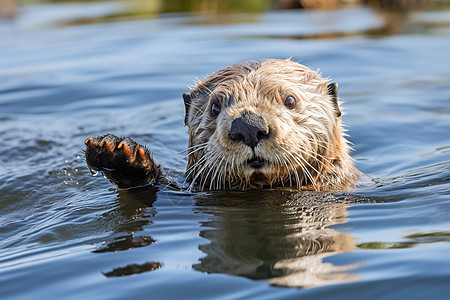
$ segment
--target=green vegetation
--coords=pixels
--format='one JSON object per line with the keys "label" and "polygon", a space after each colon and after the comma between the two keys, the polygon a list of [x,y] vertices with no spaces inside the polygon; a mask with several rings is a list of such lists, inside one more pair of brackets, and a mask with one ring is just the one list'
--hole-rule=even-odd
{"label": "green vegetation", "polygon": [[380,249],[391,249],[410,248],[422,244],[434,243],[443,242],[450,242],[450,232],[433,232],[429,233],[418,233],[406,236],[405,239],[409,239],[406,241],[394,243],[384,242],[374,242],[364,243],[357,245],[358,248],[365,249],[373,249],[371,250]]}

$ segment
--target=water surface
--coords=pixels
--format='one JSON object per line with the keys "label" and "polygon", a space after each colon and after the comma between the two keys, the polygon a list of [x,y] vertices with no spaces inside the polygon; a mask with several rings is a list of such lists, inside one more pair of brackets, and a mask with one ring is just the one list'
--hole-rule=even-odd
{"label": "water surface", "polygon": [[[353,298],[380,299],[420,298],[446,299],[450,291],[450,133],[450,38],[450,10],[386,14],[363,7],[325,12],[293,10],[218,15],[173,13],[136,18],[119,15],[129,8],[121,2],[50,4],[26,7],[15,21],[0,23],[0,274],[0,291],[3,299],[61,298],[66,299],[182,298],[187,299],[342,299]],[[366,185],[348,194],[302,193],[285,190],[266,190],[247,192],[211,192],[192,194],[157,187],[119,192],[100,176],[92,176],[83,161],[83,141],[87,136],[108,133],[129,136],[150,147],[156,159],[173,178],[181,178],[186,164],[184,150],[187,144],[181,96],[197,80],[227,65],[243,60],[291,57],[339,83],[346,114],[343,118],[354,149],[353,155],[359,169],[367,175]]]}

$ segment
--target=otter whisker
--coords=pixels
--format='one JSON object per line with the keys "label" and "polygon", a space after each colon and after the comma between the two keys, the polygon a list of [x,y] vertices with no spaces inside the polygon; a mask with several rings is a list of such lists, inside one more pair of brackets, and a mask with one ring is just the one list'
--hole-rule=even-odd
{"label": "otter whisker", "polygon": [[[227,158],[225,162],[225,165],[223,169],[224,169],[223,172],[223,189],[227,188],[226,187],[226,177],[228,164],[229,160],[227,156],[226,158]],[[221,179],[221,183],[220,187],[222,188],[222,176]]]}
{"label": "otter whisker", "polygon": [[183,157],[188,157],[199,151],[204,150],[207,148],[207,145],[206,145],[202,147],[192,151],[187,155]]}
{"label": "otter whisker", "polygon": [[[301,186],[301,182],[299,176],[298,178],[298,173],[291,160],[289,159],[285,159],[285,163],[287,161],[291,167],[292,168],[289,168],[286,166],[288,169],[293,171],[296,178],[297,187],[300,188]],[[300,166],[303,172],[305,173],[304,167],[302,163],[297,161],[295,158],[285,147],[281,146],[281,149],[295,160]],[[289,177],[290,175],[290,170],[289,172]]]}
{"label": "otter whisker", "polygon": [[228,176],[229,180],[229,185],[230,189],[232,188],[231,185],[231,175],[232,173],[235,174],[234,169],[234,157],[232,157],[231,160],[231,166],[230,171]]}
{"label": "otter whisker", "polygon": [[[340,174],[340,171],[336,169],[334,170],[333,170],[326,164],[320,160],[316,158],[312,155],[310,150],[305,148],[301,148],[305,151],[309,151],[304,154],[306,154],[310,156],[310,157],[316,160],[316,162],[320,163],[326,168],[330,171],[330,173],[338,175]],[[314,154],[322,158],[323,158],[323,160],[327,162],[331,165],[333,165],[331,161],[327,158],[317,153],[313,152],[313,154]]]}
{"label": "otter whisker", "polygon": [[199,145],[191,147],[190,147],[181,152],[180,154],[184,152],[186,152],[188,156],[194,153],[199,150],[203,149],[209,145],[208,143],[204,143]]}
{"label": "otter whisker", "polygon": [[[221,162],[216,163],[214,169],[216,169],[212,177],[212,179],[210,185],[210,190],[212,190],[212,188],[214,181],[217,177],[217,174],[220,169],[220,166],[223,160],[224,160],[224,155],[221,160],[219,161]],[[216,181],[216,189],[218,189],[217,184],[219,181],[219,177]]]}
{"label": "otter whisker", "polygon": [[212,174],[211,172],[210,183],[210,190],[217,189],[217,185],[220,178],[216,176],[220,170],[220,167],[224,157],[222,155],[222,160],[220,160],[220,156],[218,155],[217,155],[211,168]]}
{"label": "otter whisker", "polygon": [[223,168],[223,167],[222,163],[225,157],[223,155],[223,157],[220,163],[217,165],[216,170],[214,177],[217,176],[216,184],[215,185],[215,189],[218,190],[220,189],[220,187],[222,180],[221,172]]}
{"label": "otter whisker", "polygon": [[[183,185],[185,185],[191,174],[195,169],[197,167],[203,162],[201,161],[208,158],[205,157],[201,157],[201,159],[192,165],[188,168],[186,170],[184,174],[185,178],[183,182]],[[198,151],[206,149],[206,148],[208,145],[208,143],[203,143],[195,146],[189,147],[185,150],[193,149],[193,148],[197,147],[199,148],[194,151],[193,151],[187,155],[182,157],[184,158],[188,157],[194,153]],[[180,175],[177,179],[179,179],[179,178],[184,175]]]}
{"label": "otter whisker", "polygon": [[[163,165],[166,161],[172,160],[177,156],[180,154],[181,154],[191,148],[198,147],[202,147],[198,149],[197,150],[192,152],[187,155],[184,155],[182,158],[184,159],[188,157],[195,152],[199,150],[201,150],[205,148],[207,143],[203,143],[192,147],[189,147],[185,150],[178,151],[174,154],[168,158],[163,161],[162,162]],[[180,179],[181,176],[184,176],[182,175],[178,176],[177,179],[177,180]],[[203,148],[202,145],[205,144],[205,145]],[[187,172],[186,170],[185,173]]]}
{"label": "otter whisker", "polygon": [[[285,159],[282,160],[279,156],[280,155],[276,155],[277,159],[278,162],[279,160],[279,164],[280,168],[282,168],[281,163],[284,163],[285,167],[285,168],[288,172],[289,186],[292,187],[292,179],[291,168],[289,168],[287,164]],[[281,178],[282,185],[284,186],[284,178]],[[278,175],[280,178],[279,174]],[[298,186],[298,183],[297,184]]]}
{"label": "otter whisker", "polygon": [[[191,189],[192,189],[195,184],[196,181],[199,176],[203,176],[201,178],[200,185],[203,180],[204,173],[203,175],[203,173],[205,169],[209,166],[210,162],[210,156],[206,156],[205,154],[199,162],[195,164],[199,169],[197,173],[192,180],[191,183],[188,188]],[[213,149],[213,152],[209,155],[215,155],[216,150],[215,152]],[[196,168],[195,168],[191,170],[191,172],[198,169]]]}
{"label": "otter whisker", "polygon": [[294,174],[294,175],[296,178],[295,183],[296,181],[296,185],[299,189],[301,185],[300,178],[298,178],[298,175],[296,171],[288,167],[287,163],[285,161],[286,167],[286,168],[288,171],[289,182],[289,186],[292,187],[292,177],[291,170]]}
{"label": "otter whisker", "polygon": [[186,178],[183,184],[186,184],[186,180],[188,180],[189,179],[191,174],[200,166],[204,164],[203,163],[207,161],[208,157],[207,156],[203,156],[201,159],[194,164],[188,169],[186,171]]}
{"label": "otter whisker", "polygon": [[[332,160],[336,159],[331,157],[326,157],[321,155],[317,153],[317,155],[319,155],[321,157],[331,165],[334,165],[332,161]],[[344,176],[341,169],[337,168],[333,174],[339,175],[340,176]],[[330,152],[332,152],[332,151],[321,145],[318,145],[316,146],[321,147],[326,150]],[[336,154],[337,157],[341,157],[340,156]]]}
{"label": "otter whisker", "polygon": [[192,171],[192,169],[193,169],[198,166],[204,163],[208,158],[206,156],[202,156],[201,158],[188,168],[185,172],[186,174]]}
{"label": "otter whisker", "polygon": [[[277,178],[281,183],[283,187],[284,185],[284,180],[280,175],[280,169],[282,168],[281,163],[281,159],[278,153],[274,151],[273,154],[275,158],[275,167],[277,171],[276,174]],[[290,186],[292,186],[292,180],[291,182],[290,172],[286,164],[286,168],[289,172]]]}
{"label": "otter whisker", "polygon": [[[300,146],[300,150],[302,151],[303,150],[305,154],[309,156],[313,159],[318,163],[320,163],[332,173],[330,174],[340,174],[335,172],[337,171],[331,169],[328,165],[323,162],[315,157],[310,153],[307,152],[311,152],[310,150]],[[335,184],[327,177],[322,174],[322,172],[318,172],[318,171],[314,169],[317,173],[321,175],[332,185],[336,188],[337,188]],[[332,165],[331,161],[317,153],[313,153],[315,152],[312,153],[322,157],[323,157],[323,159],[331,165]]]}
{"label": "otter whisker", "polygon": [[296,185],[299,189],[301,186],[301,181],[298,177],[297,171],[296,170],[290,161],[291,168],[289,168],[286,162],[286,157],[283,161],[285,165],[287,172],[288,170],[289,186],[291,187],[293,186],[292,181],[292,176],[291,172],[294,173],[294,177],[296,177]]}
{"label": "otter whisker", "polygon": [[[212,163],[213,165],[215,161],[215,159],[211,159],[211,158],[215,158],[216,154],[217,151],[213,151],[215,152],[211,153],[209,159],[208,159],[206,164],[205,164],[200,172],[202,174],[199,185],[201,186],[201,190],[204,190],[204,187],[207,181],[209,175],[213,169]],[[204,171],[207,167],[209,169],[208,173],[205,174]]]}
{"label": "otter whisker", "polygon": [[224,175],[219,177],[220,181],[219,184],[218,189],[222,189],[222,185],[224,190],[225,188],[226,180],[226,176],[228,164],[228,157],[226,156],[224,156],[225,162],[224,164],[221,164],[220,169],[219,175],[220,174]]}
{"label": "otter whisker", "polygon": [[204,150],[206,149],[208,145],[206,145],[202,147],[190,152],[186,155],[185,155],[182,157],[183,159],[190,158],[188,157],[199,151]]}
{"label": "otter whisker", "polygon": [[191,183],[188,188],[190,191],[193,188],[196,182],[197,178],[199,178],[199,176],[202,176],[201,180],[200,181],[200,185],[202,181],[202,179],[204,175],[203,173],[204,169],[209,165],[207,164],[203,164],[205,165],[202,165],[192,180]]}
{"label": "otter whisker", "polygon": [[[274,167],[276,170],[276,175],[279,181],[280,176],[280,172],[282,168],[280,155],[279,155],[278,151],[273,151],[272,154],[274,157],[275,158]],[[283,187],[284,186],[284,182],[282,182]]]}
{"label": "otter whisker", "polygon": [[[312,169],[317,173],[317,176],[321,176],[327,180],[328,180],[329,183],[333,185],[334,184],[330,181],[307,161],[305,158],[301,157],[302,161],[305,163]],[[312,183],[316,190],[318,190],[317,187],[316,179],[314,179],[314,178],[309,171],[309,170],[306,169],[307,175],[309,174],[309,177],[312,181]],[[305,154],[308,154],[304,152],[302,152]]]}
{"label": "otter whisker", "polygon": [[[301,186],[302,180],[300,180],[298,173],[296,169],[293,165],[292,161],[288,160],[288,161],[292,167],[293,172],[296,179],[296,185],[300,190]],[[293,158],[299,164],[301,168],[303,173],[309,174],[309,173],[304,165],[300,162],[295,159],[291,153],[289,153]],[[311,175],[309,175],[310,177],[311,179]]]}
{"label": "otter whisker", "polygon": [[188,147],[180,151],[176,152],[176,154],[181,154],[185,152],[189,152],[188,151],[196,148],[200,148],[208,145],[209,142],[204,142],[206,143],[203,143],[191,146],[192,147]]}
{"label": "otter whisker", "polygon": [[223,175],[221,179],[221,186],[220,184],[221,189],[226,189],[227,179],[227,174],[229,174],[229,169],[228,171],[229,165],[229,157],[226,158],[225,164],[223,168]]}
{"label": "otter whisker", "polygon": [[[337,188],[331,180],[330,180],[324,175],[315,168],[309,163],[308,163],[306,159],[300,156],[303,161],[312,169],[319,175],[323,177],[326,181],[332,185],[333,185],[333,187]],[[312,158],[315,159],[314,157],[309,154],[301,148],[298,149],[304,154],[308,155]],[[316,189],[316,184],[315,180],[312,182]],[[317,159],[316,161],[318,161]]]}
{"label": "otter whisker", "polygon": [[288,155],[292,157],[300,166],[304,174],[310,179],[311,183],[316,191],[318,191],[319,190],[315,181],[313,178],[313,177],[306,167],[306,166],[303,165],[302,161],[307,164],[312,168],[315,169],[301,156],[299,156],[300,160],[299,162],[298,158],[288,151],[287,150]]}
{"label": "otter whisker", "polygon": [[[285,166],[287,171],[288,171],[289,185],[291,188],[292,186],[292,179],[291,168],[289,168],[285,160],[284,162]],[[299,184],[297,180],[297,185]]]}
{"label": "otter whisker", "polygon": [[[207,182],[208,178],[211,173],[216,167],[218,159],[219,158],[218,151],[214,151],[210,156],[208,163],[206,166],[209,167],[209,170],[205,177],[202,176],[200,183],[200,185],[203,187],[200,189],[204,190],[204,187]],[[213,184],[215,178],[213,177],[211,180],[211,184]],[[203,181],[203,185],[202,183]]]}

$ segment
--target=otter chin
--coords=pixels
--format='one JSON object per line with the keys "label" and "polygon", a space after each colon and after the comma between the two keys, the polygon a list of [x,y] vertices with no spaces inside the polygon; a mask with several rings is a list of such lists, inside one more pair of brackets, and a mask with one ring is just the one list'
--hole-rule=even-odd
{"label": "otter chin", "polygon": [[349,154],[350,148],[346,139],[340,118],[342,114],[340,109],[337,95],[338,85],[323,78],[316,72],[298,63],[288,60],[267,59],[247,61],[229,66],[215,73],[197,84],[190,92],[183,95],[186,110],[185,123],[189,127],[188,163],[186,173],[186,180],[189,184],[189,189],[246,189],[281,186],[309,190],[339,190],[351,188],[357,181],[359,174]]}

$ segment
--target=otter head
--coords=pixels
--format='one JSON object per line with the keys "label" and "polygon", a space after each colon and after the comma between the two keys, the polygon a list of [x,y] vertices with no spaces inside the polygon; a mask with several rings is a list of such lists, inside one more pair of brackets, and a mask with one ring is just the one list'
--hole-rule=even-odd
{"label": "otter head", "polygon": [[196,187],[203,189],[238,188],[242,189],[281,186],[289,186],[306,189],[325,190],[342,189],[354,182],[357,172],[348,154],[348,147],[339,119],[341,115],[337,98],[337,84],[329,83],[316,72],[289,60],[276,60],[270,59],[249,61],[229,66],[217,72],[196,85],[190,92],[183,95],[186,108],[185,123],[189,128],[188,164],[186,174],[187,181],[191,183],[190,188]]}

